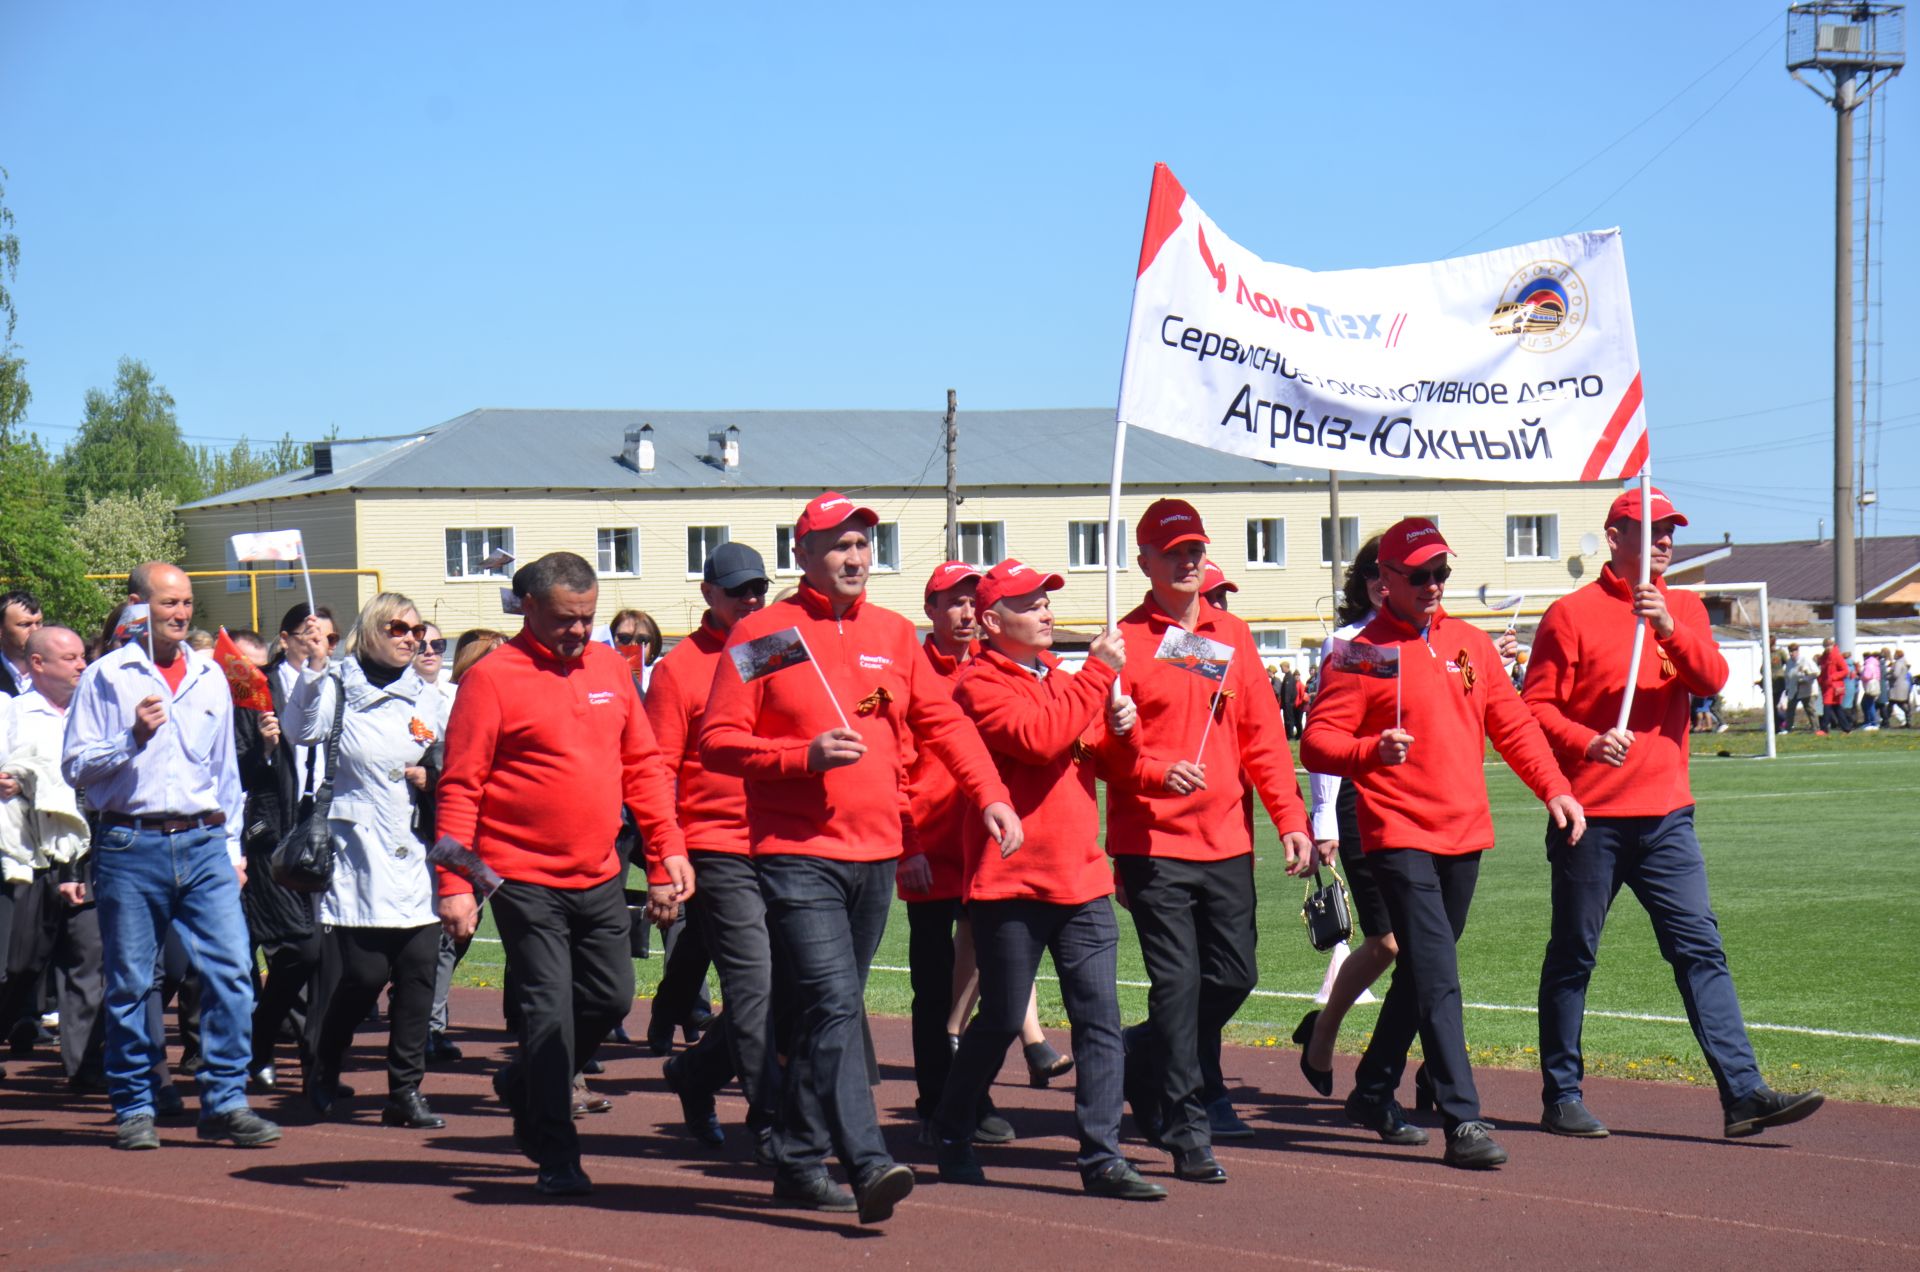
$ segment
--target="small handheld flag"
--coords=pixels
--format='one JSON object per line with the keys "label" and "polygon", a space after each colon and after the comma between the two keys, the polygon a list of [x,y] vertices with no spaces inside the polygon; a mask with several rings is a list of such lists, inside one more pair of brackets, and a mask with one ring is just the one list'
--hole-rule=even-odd
{"label": "small handheld flag", "polygon": [[448,835],[443,835],[427,851],[427,861],[467,881],[472,887],[477,903],[486,901],[504,882],[501,876],[475,853]]}
{"label": "small handheld flag", "polygon": [[517,595],[511,587],[501,587],[499,591],[502,613],[510,615],[518,615],[523,613],[522,598]]}
{"label": "small handheld flag", "polygon": [[116,646],[139,641],[147,641],[150,646],[151,626],[150,606],[146,603],[128,603],[123,609],[114,631],[114,639]]}
{"label": "small handheld flag", "polygon": [[232,536],[231,542],[236,561],[243,563],[260,561],[281,562],[300,561],[306,590],[309,614],[315,609],[310,572],[304,548],[302,532],[296,528],[236,534]]}
{"label": "small handheld flag", "polygon": [[744,683],[805,663],[813,663],[827,697],[834,707],[843,729],[850,729],[847,719],[824,674],[812,658],[803,634],[798,627],[790,627],[732,647],[728,652]]}
{"label": "small handheld flag", "polygon": [[274,706],[270,686],[264,672],[245,655],[222,626],[217,633],[213,655],[227,679],[234,706],[262,713],[272,713]]}
{"label": "small handheld flag", "polygon": [[1322,670],[1332,670],[1379,679],[1391,679],[1395,682],[1396,710],[1395,728],[1400,729],[1401,722],[1400,648],[1396,646],[1379,646],[1334,638],[1328,645]]}
{"label": "small handheld flag", "polygon": [[1169,629],[1154,656],[1157,661],[1169,662],[1216,682],[1224,680],[1234,653],[1234,646],[1175,627]]}

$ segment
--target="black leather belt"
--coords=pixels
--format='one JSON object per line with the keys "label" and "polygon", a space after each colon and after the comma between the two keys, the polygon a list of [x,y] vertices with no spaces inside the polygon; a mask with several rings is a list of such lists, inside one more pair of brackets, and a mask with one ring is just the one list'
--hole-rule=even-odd
{"label": "black leather belt", "polygon": [[100,817],[104,825],[173,834],[201,828],[211,828],[223,826],[227,820],[225,812],[217,810],[208,813],[185,815],[162,814],[142,816],[135,816],[109,811],[103,812]]}

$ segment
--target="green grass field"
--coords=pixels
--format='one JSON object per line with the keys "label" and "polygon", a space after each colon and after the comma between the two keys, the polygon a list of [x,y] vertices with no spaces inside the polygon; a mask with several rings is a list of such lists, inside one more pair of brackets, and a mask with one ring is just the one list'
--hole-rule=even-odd
{"label": "green grass field", "polygon": [[[1693,784],[1717,913],[1756,1051],[1768,1080],[1779,1089],[1817,1086],[1841,1098],[1920,1106],[1920,730],[1829,737],[1782,736],[1777,761],[1752,759],[1765,742],[1749,727],[1696,739]],[[1487,770],[1499,844],[1485,859],[1461,957],[1467,1022],[1474,1062],[1513,1068],[1535,1068],[1537,979],[1548,926],[1544,811],[1503,765]],[[1589,1073],[1713,1084],[1643,910],[1624,892],[1613,911],[1590,992],[1584,1043]],[[1283,1046],[1324,975],[1327,959],[1309,948],[1299,916],[1302,886],[1285,878],[1275,836],[1262,814],[1258,854],[1261,984],[1232,1027],[1235,1042]],[[897,905],[871,979],[869,1003],[877,1013],[907,1013],[905,912]],[[1144,974],[1129,920],[1121,916],[1122,1013],[1131,1021],[1145,1013]],[[477,943],[462,970],[468,984],[498,983],[500,947]],[[1377,1008],[1357,1006],[1342,1031],[1342,1050],[1362,1049]],[[1065,1024],[1057,992],[1042,980],[1041,1015],[1050,1024]],[[657,958],[637,963],[642,996],[649,995],[663,964]],[[1672,1017],[1669,1022],[1617,1019],[1599,1013]]]}

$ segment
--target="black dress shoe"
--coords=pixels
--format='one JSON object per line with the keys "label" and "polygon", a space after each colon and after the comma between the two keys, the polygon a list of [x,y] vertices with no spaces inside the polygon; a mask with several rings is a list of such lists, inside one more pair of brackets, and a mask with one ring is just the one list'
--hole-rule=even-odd
{"label": "black dress shoe", "polygon": [[1415,1097],[1415,1112],[1431,1112],[1437,1109],[1437,1094],[1426,1064],[1423,1062],[1416,1070],[1414,1077]]}
{"label": "black dress shoe", "polygon": [[316,1117],[323,1120],[332,1116],[340,1100],[338,1083],[331,1076],[316,1070],[305,1084],[304,1095],[309,1107]]}
{"label": "black dress shoe", "polygon": [[936,1157],[940,1181],[946,1183],[982,1185],[988,1181],[968,1141],[939,1139],[936,1146]]}
{"label": "black dress shoe", "polygon": [[1320,1069],[1310,1064],[1307,1057],[1307,1049],[1311,1042],[1321,1009],[1316,1008],[1307,1012],[1293,1033],[1292,1040],[1301,1047],[1298,1066],[1310,1087],[1323,1097],[1329,1097],[1333,1094],[1334,1078],[1332,1069]]}
{"label": "black dress shoe", "polygon": [[1541,1128],[1555,1135],[1586,1138],[1603,1138],[1609,1135],[1608,1128],[1590,1113],[1579,1098],[1557,1102],[1544,1110],[1541,1122]]}
{"label": "black dress shoe", "polygon": [[416,1088],[395,1093],[390,1097],[381,1114],[381,1121],[385,1126],[410,1129],[441,1129],[445,1127],[445,1120],[432,1112],[424,1098]]}
{"label": "black dress shoe", "polygon": [[248,1094],[263,1094],[270,1093],[276,1088],[277,1076],[273,1063],[266,1063],[253,1068],[250,1072],[247,1084]]}
{"label": "black dress shoe", "polygon": [[824,1172],[798,1180],[783,1176],[776,1176],[773,1187],[773,1195],[776,1200],[791,1203],[801,1208],[827,1213],[852,1213],[858,1208],[855,1196],[847,1190],[838,1186]]}
{"label": "black dress shoe", "polygon": [[531,1157],[528,1116],[525,1106],[524,1088],[517,1080],[517,1075],[510,1064],[495,1071],[491,1079],[491,1084],[496,1095],[508,1109],[511,1116],[512,1136],[516,1149],[526,1156]]}
{"label": "black dress shoe", "polygon": [[670,1057],[663,1067],[663,1075],[666,1085],[679,1098],[686,1132],[696,1141],[712,1147],[719,1147],[725,1143],[725,1134],[717,1118],[713,1094],[696,1091],[687,1084],[683,1064],[686,1052]]}
{"label": "black dress shoe", "polygon": [[973,1143],[994,1145],[1012,1142],[1016,1137],[1015,1130],[1007,1120],[996,1111],[990,1109],[979,1121],[973,1131],[971,1138]]}
{"label": "black dress shoe", "polygon": [[1223,1095],[1208,1103],[1206,1112],[1211,1140],[1251,1139],[1256,1135],[1254,1129],[1238,1116],[1229,1097]]}
{"label": "black dress shoe", "polygon": [[543,1166],[539,1169],[536,1181],[536,1189],[541,1195],[560,1197],[584,1196],[592,1193],[592,1182],[582,1168],[578,1158],[550,1166]]}
{"label": "black dress shoe", "polygon": [[1099,1197],[1132,1201],[1151,1201],[1163,1199],[1168,1195],[1164,1186],[1144,1180],[1130,1163],[1116,1160],[1098,1172],[1083,1179],[1083,1187],[1088,1194]]}
{"label": "black dress shoe", "polygon": [[915,1180],[913,1173],[908,1167],[895,1163],[872,1171],[857,1184],[855,1193],[860,1224],[873,1224],[885,1221],[892,1216],[895,1206],[913,1190]]}
{"label": "black dress shoe", "polygon": [[1215,1184],[1227,1182],[1228,1174],[1215,1158],[1210,1147],[1204,1146],[1179,1152],[1176,1156],[1173,1169],[1175,1177],[1188,1182]]}
{"label": "black dress shoe", "polygon": [[1752,1094],[1736,1102],[1725,1110],[1725,1137],[1742,1138],[1758,1134],[1765,1128],[1789,1124],[1804,1119],[1818,1110],[1824,1102],[1824,1095],[1817,1091],[1795,1094],[1779,1094],[1764,1085]]}
{"label": "black dress shoe", "polygon": [[1074,1063],[1071,1057],[1062,1055],[1048,1041],[1042,1041],[1024,1045],[1023,1050],[1031,1088],[1043,1089],[1048,1086],[1052,1078],[1064,1075],[1072,1070]]}
{"label": "black dress shoe", "polygon": [[1418,1146],[1427,1144],[1430,1137],[1426,1131],[1407,1122],[1397,1101],[1376,1102],[1351,1095],[1345,1103],[1344,1112],[1348,1120],[1354,1124],[1373,1130],[1387,1143],[1406,1146]]}
{"label": "black dress shoe", "polygon": [[442,1031],[431,1031],[429,1036],[426,1054],[427,1065],[436,1067],[458,1062],[463,1059],[463,1052],[458,1046],[450,1041]]}
{"label": "black dress shoe", "polygon": [[1149,1058],[1150,1044],[1149,1025],[1143,1022],[1123,1030],[1123,1095],[1132,1115],[1136,1132],[1150,1145],[1158,1146],[1162,1125],[1162,1111]]}
{"label": "black dress shoe", "polygon": [[772,1127],[759,1127],[754,1133],[753,1155],[757,1164],[766,1167],[774,1167],[777,1163],[777,1158],[772,1141]]}
{"label": "black dress shoe", "polygon": [[1491,1125],[1475,1120],[1459,1123],[1448,1136],[1444,1156],[1446,1165],[1464,1169],[1493,1169],[1505,1164],[1509,1154],[1490,1138]]}
{"label": "black dress shoe", "polygon": [[650,1054],[656,1057],[666,1056],[672,1049],[673,1035],[673,1025],[663,1022],[659,1027],[650,1022],[646,1035],[646,1043]]}

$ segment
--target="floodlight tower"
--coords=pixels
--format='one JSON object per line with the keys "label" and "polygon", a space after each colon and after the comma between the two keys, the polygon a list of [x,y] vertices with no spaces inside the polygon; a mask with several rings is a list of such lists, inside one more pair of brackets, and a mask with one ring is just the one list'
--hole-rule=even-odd
{"label": "floodlight tower", "polygon": [[[1834,357],[1834,452],[1835,582],[1834,639],[1845,652],[1855,650],[1857,587],[1854,532],[1857,504],[1853,459],[1852,344],[1854,318],[1853,187],[1853,111],[1904,66],[1904,3],[1848,3],[1837,0],[1816,0],[1789,7],[1787,33],[1787,70],[1833,107],[1836,119]],[[1805,78],[1803,70],[1824,76],[1824,85]]]}

